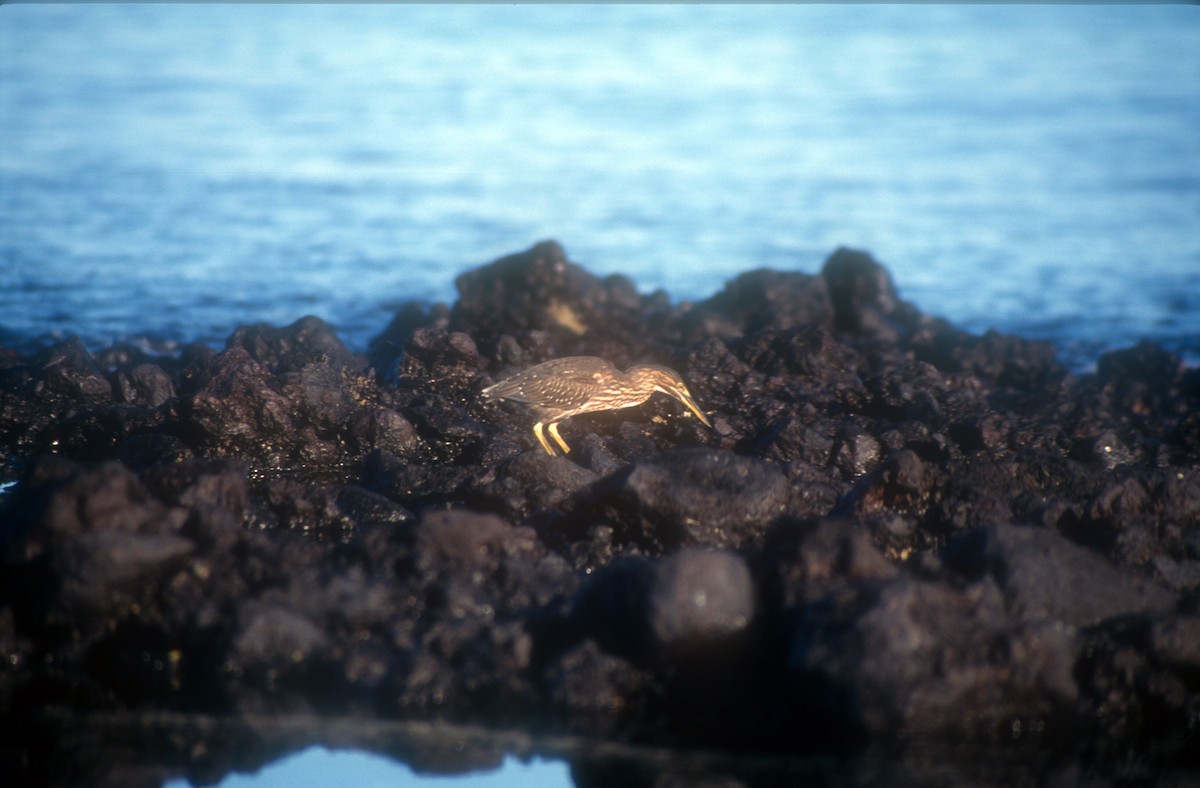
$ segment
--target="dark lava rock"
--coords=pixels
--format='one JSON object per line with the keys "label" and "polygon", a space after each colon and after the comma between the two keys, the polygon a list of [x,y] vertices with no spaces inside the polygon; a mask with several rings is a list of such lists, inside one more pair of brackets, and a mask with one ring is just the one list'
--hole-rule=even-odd
{"label": "dark lava rock", "polygon": [[654,460],[637,464],[598,485],[595,500],[588,502],[588,507],[621,524],[623,538],[635,543],[669,549],[685,545],[724,547],[737,546],[760,537],[766,526],[784,512],[789,492],[786,477],[770,463],[710,449],[684,449],[667,453]]}
{"label": "dark lava rock", "polygon": [[983,735],[996,735],[1014,718],[1059,718],[1058,725],[1067,725],[1079,694],[1071,671],[1076,657],[1074,641],[1067,632],[1048,626],[1023,626],[1009,621],[996,588],[985,582],[964,590],[904,577],[836,589],[796,612],[787,656],[795,699],[840,728],[860,731],[871,737],[964,730]]}
{"label": "dark lava rock", "polygon": [[627,719],[634,720],[646,712],[647,699],[661,694],[661,689],[655,686],[652,672],[637,667],[629,660],[602,650],[594,640],[589,639],[570,649],[561,652],[545,671],[544,681],[546,694],[552,707],[569,719],[572,729],[586,734],[608,736],[619,735],[622,723]]}
{"label": "dark lava rock", "polygon": [[182,425],[187,434],[195,435],[201,451],[226,455],[253,455],[270,465],[284,464],[281,442],[295,430],[291,415],[291,403],[269,384],[269,372],[243,349],[235,348],[219,354],[193,373],[194,391],[187,394],[181,407],[183,412]]}
{"label": "dark lava rock", "polygon": [[966,534],[947,546],[945,558],[947,565],[969,576],[990,575],[1001,589],[1010,613],[1017,618],[1028,621],[1053,620],[1077,627],[1088,626],[1116,616],[1167,611],[1174,605],[1174,595],[1136,572],[1118,570],[1099,555],[1073,544],[1058,534],[1042,529],[996,525]]}
{"label": "dark lava rock", "polygon": [[169,375],[160,367],[154,364],[144,363],[134,367],[127,372],[119,372],[117,376],[117,388],[123,401],[129,404],[152,408],[157,408],[175,396],[174,384]]}
{"label": "dark lava rock", "polygon": [[113,387],[79,339],[73,337],[49,348],[35,357],[17,360],[0,370],[0,443],[10,451],[29,454],[59,438],[54,433],[64,420],[95,415],[113,402]]}
{"label": "dark lava rock", "polygon": [[935,366],[940,370],[951,372],[967,372],[976,377],[1019,389],[1034,389],[1043,385],[1050,385],[1066,376],[1065,368],[1057,361],[1055,347],[1051,343],[1034,341],[989,330],[982,336],[971,335],[943,323],[917,331],[912,343],[916,357]]}
{"label": "dark lava rock", "polygon": [[867,530],[853,519],[781,523],[769,534],[758,560],[758,571],[764,574],[768,613],[786,649],[784,702],[804,708],[808,722],[792,721],[793,726],[813,725],[849,737],[873,738],[954,730],[987,736],[996,735],[1013,717],[1030,717],[1064,726],[1070,719],[1079,695],[1071,675],[1077,647],[1069,631],[1044,622],[1025,623],[1008,614],[1001,591],[989,578],[965,586],[936,574],[928,579],[915,577],[893,564],[873,544]]}
{"label": "dark lava rock", "polygon": [[599,479],[598,475],[590,470],[570,462],[560,462],[535,448],[495,462],[494,467],[487,469],[469,481],[470,492],[466,496],[478,508],[494,510],[506,516],[521,518],[540,511],[553,511],[567,503],[572,495],[589,488]]}
{"label": "dark lava rock", "polygon": [[871,582],[898,577],[902,571],[893,563],[888,561],[872,541],[868,532],[851,520],[826,519],[813,521],[787,519],[780,522],[768,532],[758,556],[756,572],[763,580],[765,596],[775,612],[814,602],[834,584]]}
{"label": "dark lava rock", "polygon": [[748,566],[740,556],[725,552],[692,549],[683,550],[657,563],[649,589],[646,616],[653,649],[668,653],[694,650],[710,643],[723,641],[745,632],[755,615],[756,593]]}
{"label": "dark lava rock", "polygon": [[1118,406],[1131,411],[1151,411],[1160,408],[1163,403],[1176,395],[1183,381],[1184,368],[1179,358],[1153,343],[1144,340],[1132,348],[1111,351],[1102,355],[1097,364],[1097,378],[1110,391]]}
{"label": "dark lava rock", "polygon": [[561,245],[553,241],[544,241],[525,252],[505,257],[479,269],[460,275],[456,282],[460,297],[450,316],[450,328],[487,340],[532,331],[543,331],[562,337],[578,336],[590,331],[610,332],[623,324],[629,329],[636,325],[636,314],[640,302],[633,284],[626,277],[614,276],[601,281],[578,265],[569,261]]}
{"label": "dark lava rock", "polygon": [[827,285],[834,311],[835,324],[839,329],[856,334],[874,335],[887,340],[894,340],[898,333],[893,323],[901,304],[889,272],[868,254],[860,251],[839,248],[825,263],[821,274]]}
{"label": "dark lava rock", "polygon": [[40,380],[35,390],[39,397],[56,400],[83,408],[93,408],[105,406],[112,400],[112,387],[95,364],[91,356],[78,338],[73,337],[51,348],[37,360]]}
{"label": "dark lava rock", "polygon": [[742,557],[725,551],[686,548],[654,563],[639,558],[617,563],[601,571],[576,597],[573,615],[580,630],[596,635],[602,645],[616,653],[642,663],[658,661],[678,662],[707,658],[745,636],[756,613],[757,595],[748,565]]}
{"label": "dark lava rock", "polygon": [[[147,785],[184,773],[208,782],[268,758],[214,721],[241,722],[288,739],[282,720],[383,720],[389,725],[457,723],[589,736],[572,757],[604,743],[752,754],[861,753],[882,747],[916,765],[917,783],[973,782],[946,776],[939,753],[1001,765],[996,782],[1147,781],[1164,773],[1196,774],[1200,704],[1200,373],[1150,342],[1103,355],[1094,374],[1069,375],[1050,345],[997,333],[973,336],[900,300],[888,270],[864,252],[837,250],[818,274],[752,270],[698,304],[673,304],[663,292],[642,296],[626,277],[596,278],[548,241],[460,276],[455,305],[407,305],[360,357],[319,319],[236,328],[223,350],[190,344],[171,357],[120,345],[92,354],[75,338],[27,355],[0,350],[0,703],[0,770],[7,784],[95,784],[139,774]],[[581,415],[563,425],[574,451],[551,458],[534,442],[529,411],[483,401],[479,391],[501,376],[552,357],[579,354],[677,368],[714,424],[710,431],[665,396],[622,411]],[[157,733],[164,759],[143,767],[127,733],[168,718],[191,720],[186,732]],[[533,752],[527,744],[464,746],[473,762],[496,763],[505,748]],[[426,739],[403,752],[437,764],[454,747]],[[632,775],[591,761],[585,779]],[[745,784],[780,784],[756,765]],[[272,739],[273,755],[310,742]],[[659,769],[636,778],[686,779]],[[89,717],[86,754],[76,722]]]}
{"label": "dark lava rock", "polygon": [[477,376],[474,369],[478,364],[479,355],[474,342],[469,335],[459,332],[448,332],[443,329],[419,328],[413,333],[400,358],[398,377],[401,385],[415,381],[442,386],[467,387]]}
{"label": "dark lava rock", "polygon": [[801,273],[758,269],[740,275],[728,283],[723,290],[697,307],[686,319],[690,322],[701,320],[715,324],[706,333],[710,335],[738,336],[768,329],[786,329],[801,326],[833,326],[834,312],[825,278]]}
{"label": "dark lava rock", "polygon": [[270,368],[276,368],[282,365],[291,369],[298,369],[316,360],[332,361],[337,366],[352,367],[361,365],[326,323],[318,318],[307,316],[286,327],[276,328],[262,323],[237,329],[227,341],[227,349],[242,348],[256,361]]}

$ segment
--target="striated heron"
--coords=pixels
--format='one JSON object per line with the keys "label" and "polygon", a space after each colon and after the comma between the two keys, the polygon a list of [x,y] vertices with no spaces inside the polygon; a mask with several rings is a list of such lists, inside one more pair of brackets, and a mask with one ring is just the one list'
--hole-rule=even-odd
{"label": "striated heron", "polygon": [[538,419],[533,428],[535,436],[549,455],[556,453],[543,434],[543,425],[566,454],[571,450],[558,431],[558,423],[573,416],[589,412],[620,409],[640,405],[656,392],[667,394],[682,402],[708,427],[712,425],[696,403],[680,376],[670,368],[654,365],[635,366],[623,373],[605,359],[589,356],[557,358],[537,365],[482,390],[482,395],[486,398],[511,400],[528,406]]}

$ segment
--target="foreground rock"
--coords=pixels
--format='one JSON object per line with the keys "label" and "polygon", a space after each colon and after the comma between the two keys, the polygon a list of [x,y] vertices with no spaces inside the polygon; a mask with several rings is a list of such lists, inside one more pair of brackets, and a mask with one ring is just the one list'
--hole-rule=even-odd
{"label": "foreground rock", "polygon": [[[373,344],[369,357],[353,355],[319,319],[237,329],[222,352],[198,345],[164,360],[119,347],[94,355],[72,339],[32,357],[0,356],[0,441],[17,484],[0,511],[0,707],[4,721],[0,762],[22,782],[74,782],[81,776],[59,758],[26,758],[55,750],[44,708],[96,714],[127,710],[240,716],[279,713],[472,723],[727,751],[805,753],[909,741],[1026,741],[1055,753],[1054,765],[1139,779],[1162,769],[1200,769],[1200,373],[1152,344],[1106,354],[1094,374],[1076,378],[1056,363],[1052,347],[994,333],[973,337],[901,301],[886,270],[865,254],[840,249],[817,276],[753,270],[702,304],[674,304],[619,277],[596,279],[549,242],[461,276],[454,307],[406,308]],[[478,391],[512,370],[573,353],[679,369],[715,425],[711,432],[665,397],[626,411],[577,417],[563,425],[574,452],[550,458],[535,443],[527,413],[480,399]]]}

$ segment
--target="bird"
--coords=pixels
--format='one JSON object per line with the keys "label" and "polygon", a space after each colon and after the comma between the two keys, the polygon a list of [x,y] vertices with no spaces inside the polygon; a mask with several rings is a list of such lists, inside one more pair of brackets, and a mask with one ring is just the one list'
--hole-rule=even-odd
{"label": "bird", "polygon": [[484,398],[508,400],[527,405],[537,418],[533,431],[540,444],[550,456],[557,455],[543,433],[544,426],[566,455],[571,449],[558,431],[558,424],[565,419],[584,413],[625,408],[642,404],[656,392],[664,393],[680,401],[704,424],[711,429],[712,425],[695,401],[679,374],[668,367],[656,365],[634,366],[623,372],[603,358],[591,356],[575,356],[555,359],[534,366],[485,388],[481,393]]}

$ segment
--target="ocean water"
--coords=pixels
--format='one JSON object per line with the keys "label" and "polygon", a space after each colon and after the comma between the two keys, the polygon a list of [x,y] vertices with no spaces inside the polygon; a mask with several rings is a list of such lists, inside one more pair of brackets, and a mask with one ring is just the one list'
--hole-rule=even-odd
{"label": "ocean water", "polygon": [[237,325],[260,321],[283,325],[311,312],[332,323],[351,347],[362,350],[398,305],[411,299],[453,301],[456,274],[549,237],[562,241],[571,257],[595,273],[626,273],[646,292],[663,287],[676,301],[705,299],[739,272],[761,266],[815,272],[838,245],[869,250],[891,269],[903,297],[972,331],[991,328],[1057,342],[1069,363],[1085,368],[1102,351],[1147,337],[1200,359],[1200,25],[1198,7],[762,6],[3,6],[0,15],[0,342],[17,347],[77,333],[92,347],[137,337],[159,345],[200,340],[219,346]]}

